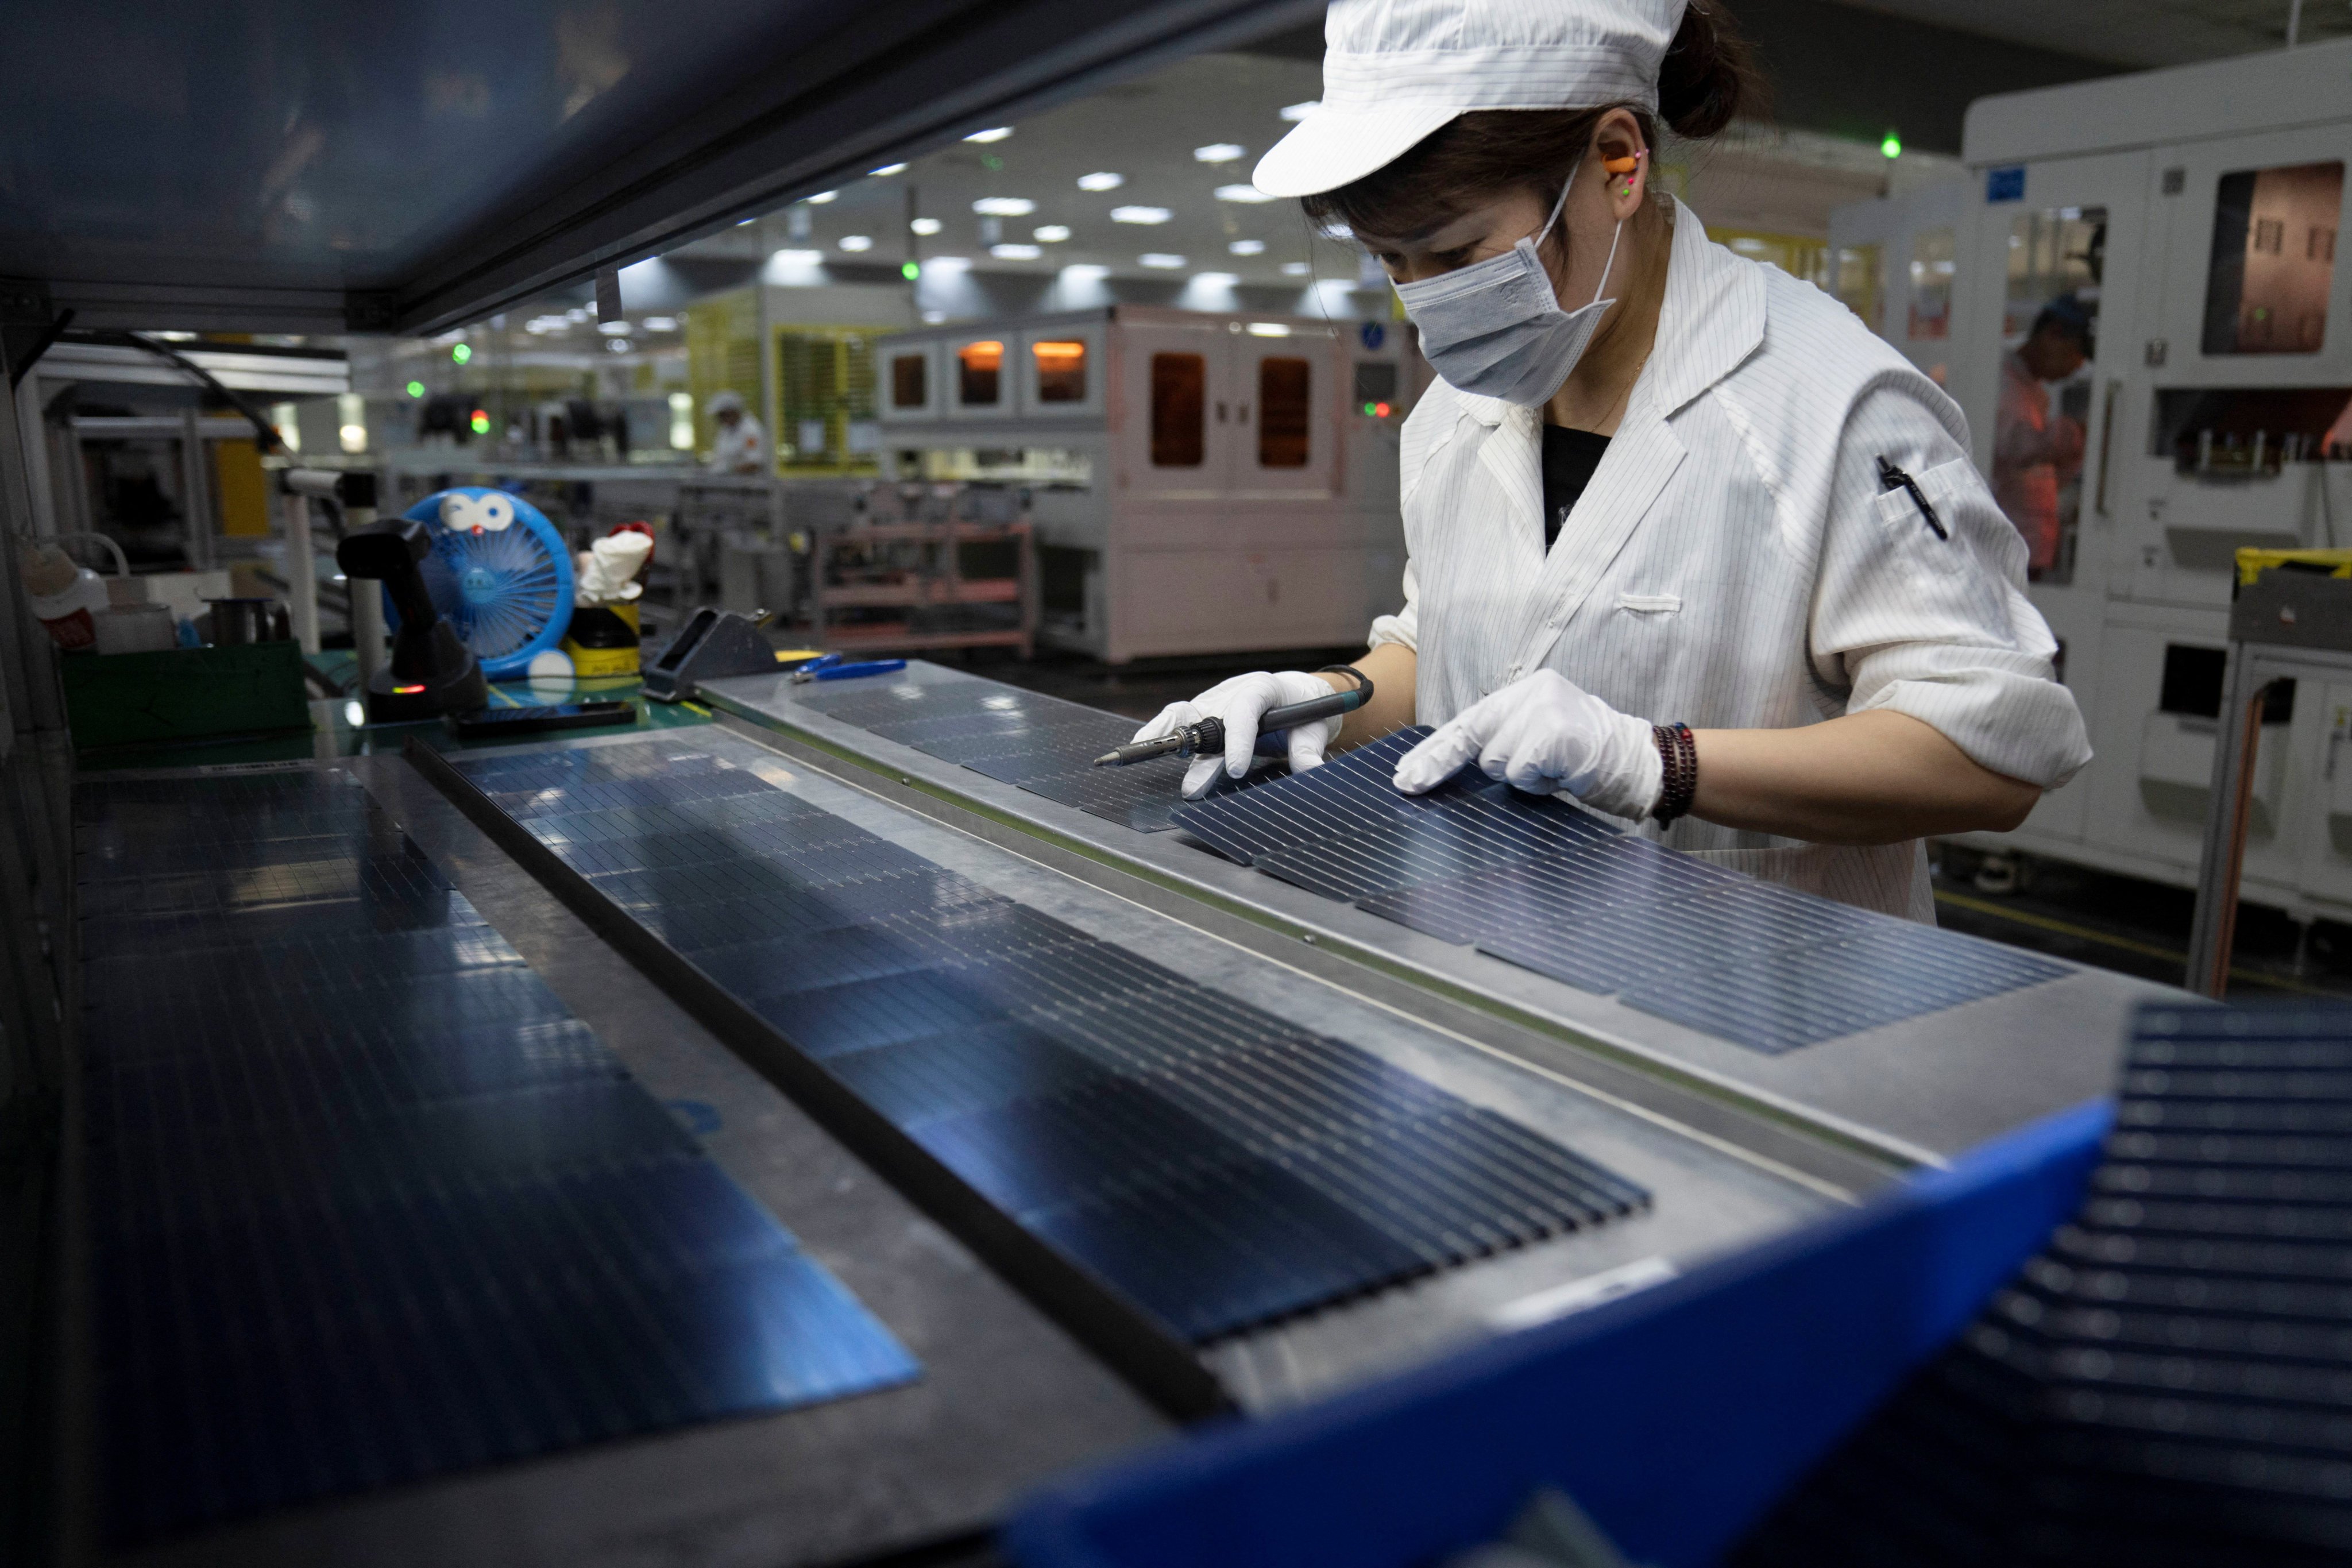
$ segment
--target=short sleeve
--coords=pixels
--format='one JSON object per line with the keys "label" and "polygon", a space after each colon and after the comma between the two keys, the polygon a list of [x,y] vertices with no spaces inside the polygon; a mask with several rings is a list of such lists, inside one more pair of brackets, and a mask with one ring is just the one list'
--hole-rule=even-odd
{"label": "short sleeve", "polygon": [[[1811,619],[1811,650],[1817,675],[1831,688],[1848,688],[1847,712],[1892,710],[1928,722],[1984,768],[2046,788],[2063,784],[2086,764],[2092,755],[2078,705],[2054,675],[2055,640],[2024,592],[2025,542],[1998,507],[1951,427],[1905,382],[1891,377],[1868,387],[1853,402],[1841,437]],[[1910,475],[1921,496],[1881,485],[1880,459]]]}

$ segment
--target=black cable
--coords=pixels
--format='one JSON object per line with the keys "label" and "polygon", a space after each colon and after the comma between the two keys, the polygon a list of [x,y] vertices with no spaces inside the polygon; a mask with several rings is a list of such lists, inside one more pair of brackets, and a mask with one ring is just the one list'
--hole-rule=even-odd
{"label": "black cable", "polygon": [[227,403],[254,426],[264,452],[292,455],[272,423],[240,395],[226,386],[206,370],[163,342],[129,331],[94,331],[82,335],[83,341],[139,348],[161,357],[190,375],[221,400]]}
{"label": "black cable", "polygon": [[11,370],[10,387],[13,393],[34,366],[54,343],[75,317],[76,311],[68,307],[58,314],[47,325],[22,362]]}

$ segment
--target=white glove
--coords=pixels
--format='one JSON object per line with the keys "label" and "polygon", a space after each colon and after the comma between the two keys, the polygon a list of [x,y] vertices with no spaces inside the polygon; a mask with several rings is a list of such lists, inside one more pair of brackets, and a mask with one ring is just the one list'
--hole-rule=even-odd
{"label": "white glove", "polygon": [[642,586],[634,580],[652,552],[654,541],[645,534],[630,531],[596,539],[589,550],[578,552],[575,559],[575,605],[584,607],[635,599],[642,592]]}
{"label": "white glove", "polygon": [[1436,731],[1400,760],[1393,775],[1396,787],[1412,795],[1428,791],[1475,759],[1486,775],[1527,792],[1549,794],[1563,789],[1597,810],[1638,821],[1653,813],[1662,791],[1664,768],[1650,722],[1617,711],[1554,671],[1539,670],[1480,700]]}
{"label": "white glove", "polygon": [[[1186,798],[1200,798],[1212,785],[1220,763],[1233,779],[1244,778],[1253,766],[1260,717],[1269,710],[1331,695],[1336,689],[1313,674],[1295,671],[1255,672],[1226,679],[1191,700],[1171,704],[1135,734],[1135,742],[1159,739],[1213,716],[1224,726],[1225,746],[1223,757],[1201,756],[1192,761],[1181,787]],[[1323,763],[1328,747],[1342,727],[1343,718],[1337,717],[1290,727],[1286,733],[1288,763],[1293,773],[1302,773]]]}

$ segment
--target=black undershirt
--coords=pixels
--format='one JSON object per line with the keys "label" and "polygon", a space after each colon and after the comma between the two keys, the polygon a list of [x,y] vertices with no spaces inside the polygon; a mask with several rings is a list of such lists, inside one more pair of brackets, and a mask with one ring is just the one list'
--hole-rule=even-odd
{"label": "black undershirt", "polygon": [[1557,540],[1567,517],[1588,485],[1610,444],[1610,437],[1547,424],[1542,426],[1542,479],[1544,510],[1545,545],[1547,554]]}

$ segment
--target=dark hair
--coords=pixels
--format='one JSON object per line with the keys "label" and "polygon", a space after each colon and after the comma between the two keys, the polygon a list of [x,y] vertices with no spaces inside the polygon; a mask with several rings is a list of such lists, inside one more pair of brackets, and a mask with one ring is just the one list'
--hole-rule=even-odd
{"label": "dark hair", "polygon": [[1384,167],[1345,186],[1302,199],[1307,218],[1320,227],[1341,223],[1352,230],[1391,236],[1423,231],[1512,188],[1528,187],[1551,201],[1568,172],[1584,158],[1600,121],[1618,106],[1633,111],[1647,144],[1655,148],[1659,120],[1685,139],[1704,139],[1720,132],[1741,110],[1758,111],[1765,96],[1751,49],[1717,0],[1691,0],[1661,68],[1657,115],[1631,103],[1577,110],[1482,110],[1462,114]]}
{"label": "dark hair", "polygon": [[2088,356],[2093,351],[2095,330],[2090,313],[2075,295],[2069,293],[2053,298],[2038,312],[2028,333],[2029,338],[2049,331],[2075,343]]}

